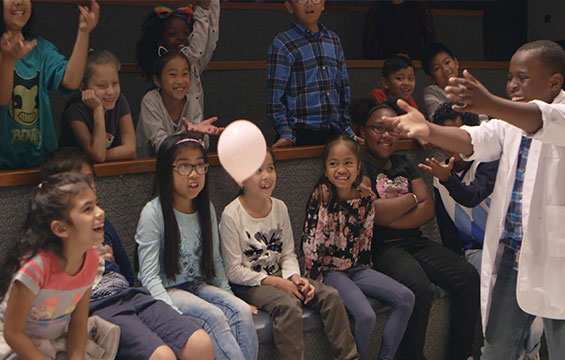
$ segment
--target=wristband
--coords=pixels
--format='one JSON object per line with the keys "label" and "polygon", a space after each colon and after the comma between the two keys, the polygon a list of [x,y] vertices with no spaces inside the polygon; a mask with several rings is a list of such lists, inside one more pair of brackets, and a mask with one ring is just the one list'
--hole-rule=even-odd
{"label": "wristband", "polygon": [[415,206],[417,206],[419,202],[417,197],[416,194],[412,193],[411,194],[413,197],[415,204]]}

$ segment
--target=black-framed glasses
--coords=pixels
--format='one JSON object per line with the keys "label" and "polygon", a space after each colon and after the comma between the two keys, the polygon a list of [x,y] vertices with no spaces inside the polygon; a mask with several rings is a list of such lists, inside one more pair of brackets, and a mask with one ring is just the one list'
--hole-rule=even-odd
{"label": "black-framed glasses", "polygon": [[196,172],[196,173],[202,175],[206,174],[210,165],[207,163],[193,164],[183,163],[176,165],[172,165],[173,169],[174,167],[178,173],[183,176],[187,176],[191,174],[193,170],[194,168]]}
{"label": "black-framed glasses", "polygon": [[392,136],[398,136],[400,135],[400,131],[397,129],[395,129],[383,126],[377,125],[367,125],[369,126],[364,126],[371,129],[376,133],[378,134],[382,134],[386,131]]}
{"label": "black-framed glasses", "polygon": [[322,1],[320,0],[297,0],[298,3],[302,5],[305,5],[309,2],[307,1],[311,1],[314,4],[318,4]]}

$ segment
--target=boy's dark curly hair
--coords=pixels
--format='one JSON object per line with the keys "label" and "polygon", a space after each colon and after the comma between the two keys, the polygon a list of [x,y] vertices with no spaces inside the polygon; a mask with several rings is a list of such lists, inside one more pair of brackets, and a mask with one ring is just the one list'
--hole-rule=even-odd
{"label": "boy's dark curly hair", "polygon": [[479,125],[479,119],[478,114],[470,112],[460,112],[452,109],[453,105],[462,105],[462,103],[456,102],[445,102],[438,107],[434,113],[432,119],[433,123],[440,125],[444,125],[445,121],[451,120],[455,120],[460,117],[464,125],[468,125],[472,126]]}

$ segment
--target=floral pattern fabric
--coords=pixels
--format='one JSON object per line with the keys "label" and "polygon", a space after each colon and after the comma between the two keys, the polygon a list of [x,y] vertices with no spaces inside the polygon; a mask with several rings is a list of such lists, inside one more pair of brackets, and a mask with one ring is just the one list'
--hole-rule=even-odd
{"label": "floral pattern fabric", "polygon": [[371,265],[370,249],[373,233],[374,209],[373,202],[376,196],[372,193],[364,193],[360,198],[339,202],[335,207],[331,208],[320,198],[320,194],[328,192],[327,185],[323,184],[316,189],[307,206],[303,242],[303,247],[306,276],[318,280],[323,280],[323,271],[340,271],[361,265]]}

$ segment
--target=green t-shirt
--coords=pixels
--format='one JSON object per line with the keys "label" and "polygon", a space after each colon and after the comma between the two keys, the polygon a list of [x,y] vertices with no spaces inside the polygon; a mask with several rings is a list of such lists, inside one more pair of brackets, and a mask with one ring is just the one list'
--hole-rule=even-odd
{"label": "green t-shirt", "polygon": [[70,92],[60,86],[67,66],[64,56],[60,54],[52,43],[40,37],[31,37],[37,40],[37,46],[23,58],[17,61],[15,65],[12,99],[8,105],[0,107],[0,169],[30,168],[39,166],[48,154],[57,149],[57,141],[48,91],[53,90],[66,93]]}

